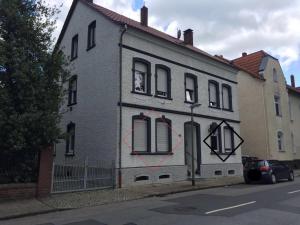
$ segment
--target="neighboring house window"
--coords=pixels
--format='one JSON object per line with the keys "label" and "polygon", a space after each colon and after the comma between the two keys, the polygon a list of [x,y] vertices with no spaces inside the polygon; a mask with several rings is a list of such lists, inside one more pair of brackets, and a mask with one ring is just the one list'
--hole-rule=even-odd
{"label": "neighboring house window", "polygon": [[278,76],[277,71],[274,67],[273,72],[273,80],[274,82],[278,82]]}
{"label": "neighboring house window", "polygon": [[172,134],[171,127],[171,120],[167,119],[163,117],[164,118],[160,118],[156,119],[156,151],[159,152],[171,152],[172,146],[171,148],[172,143],[172,139],[171,132]]}
{"label": "neighboring house window", "polygon": [[161,65],[156,65],[156,96],[157,96],[165,98],[171,98],[171,77],[170,70],[168,67]]}
{"label": "neighboring house window", "polygon": [[219,83],[215,81],[210,80],[209,83],[209,106],[215,108],[220,108],[219,90]]}
{"label": "neighboring house window", "polygon": [[68,105],[72,105],[77,103],[77,76],[75,75],[71,77],[69,81],[69,90],[68,101]]}
{"label": "neighboring house window", "polygon": [[76,57],[77,59],[78,53],[78,35],[75,35],[72,39],[71,54],[71,60],[75,59]]}
{"label": "neighboring house window", "polygon": [[147,61],[142,59],[136,58],[134,58],[133,61],[133,92],[138,93],[146,94],[150,94],[151,92],[150,87],[151,89],[151,80],[150,63]]}
{"label": "neighboring house window", "polygon": [[141,114],[142,115],[133,116],[132,120],[133,125],[132,136],[133,141],[132,150],[134,152],[151,152],[151,119]]}
{"label": "neighboring house window", "polygon": [[224,146],[225,152],[232,152],[234,147],[234,136],[233,131],[230,127],[226,126],[225,128],[224,126]]}
{"label": "neighboring house window", "polygon": [[281,116],[281,109],[280,96],[276,95],[274,97],[275,107],[275,111],[277,116]]}
{"label": "neighboring house window", "polygon": [[223,84],[222,87],[222,95],[223,105],[223,109],[228,110],[232,110],[232,91],[231,86],[227,85],[228,84]]}
{"label": "neighboring house window", "polygon": [[67,129],[66,146],[66,155],[74,155],[75,149],[75,124],[71,122],[71,123],[68,124]]}
{"label": "neighboring house window", "polygon": [[198,94],[197,77],[195,75],[189,74],[185,74],[185,101],[188,103],[194,103],[198,102]]}
{"label": "neighboring house window", "polygon": [[278,144],[278,149],[279,151],[283,151],[283,134],[280,130],[277,134]]}
{"label": "neighboring house window", "polygon": [[88,39],[87,48],[88,50],[92,48],[96,45],[95,41],[95,37],[96,33],[95,35],[96,27],[96,21],[94,21],[89,25],[88,30]]}

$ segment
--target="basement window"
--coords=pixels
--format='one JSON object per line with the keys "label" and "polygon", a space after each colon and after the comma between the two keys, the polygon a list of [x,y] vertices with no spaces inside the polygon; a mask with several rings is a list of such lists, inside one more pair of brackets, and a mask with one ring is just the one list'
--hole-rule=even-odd
{"label": "basement window", "polygon": [[160,179],[169,179],[170,177],[170,175],[168,174],[162,174],[164,175],[160,175],[159,178]]}
{"label": "basement window", "polygon": [[219,176],[222,175],[222,171],[221,170],[217,170],[216,172],[215,170],[215,175]]}
{"label": "basement window", "polygon": [[145,181],[149,180],[149,176],[142,175],[144,176],[139,176],[135,178],[135,182],[141,181]]}
{"label": "basement window", "polygon": [[235,170],[228,170],[228,174],[230,175],[234,175],[235,174]]}

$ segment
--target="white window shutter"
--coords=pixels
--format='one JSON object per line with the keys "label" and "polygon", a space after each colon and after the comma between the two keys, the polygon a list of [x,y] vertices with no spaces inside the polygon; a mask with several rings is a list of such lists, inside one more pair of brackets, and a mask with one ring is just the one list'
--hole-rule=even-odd
{"label": "white window shutter", "polygon": [[189,77],[186,77],[186,89],[193,90],[195,89],[194,86],[195,88],[194,83],[194,79]]}
{"label": "white window shutter", "polygon": [[232,144],[231,141],[232,143],[231,136],[231,131],[232,133],[231,129],[230,129],[226,127],[225,129],[224,127],[224,137],[225,141],[224,139],[225,150],[230,150],[231,152],[232,148]]}
{"label": "white window shutter", "polygon": [[158,91],[167,92],[167,71],[163,69],[159,68],[157,70],[157,89]]}
{"label": "white window shutter", "polygon": [[160,152],[168,152],[169,150],[169,127],[168,123],[164,122],[157,122],[157,150]]}
{"label": "white window shutter", "polygon": [[134,149],[132,150],[139,152],[146,152],[147,150],[147,122],[146,120],[136,119],[134,121],[134,138],[133,136],[134,142],[134,146],[133,144]]}
{"label": "white window shutter", "polygon": [[217,102],[217,89],[215,84],[211,83],[210,84],[210,102]]}
{"label": "white window shutter", "polygon": [[223,108],[228,109],[230,108],[230,102],[229,89],[225,87],[223,87]]}
{"label": "white window shutter", "polygon": [[137,62],[135,64],[135,70],[137,70],[144,73],[147,73],[147,65],[145,63]]}

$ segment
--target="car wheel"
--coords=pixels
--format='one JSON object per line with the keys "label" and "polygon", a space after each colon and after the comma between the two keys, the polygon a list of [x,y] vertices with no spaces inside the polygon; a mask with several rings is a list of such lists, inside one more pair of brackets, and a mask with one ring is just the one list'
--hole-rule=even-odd
{"label": "car wheel", "polygon": [[290,172],[288,180],[290,181],[294,181],[294,176],[293,172]]}
{"label": "car wheel", "polygon": [[270,176],[271,180],[270,178],[270,183],[273,184],[277,183],[277,179],[275,175],[276,174],[271,174],[271,178]]}

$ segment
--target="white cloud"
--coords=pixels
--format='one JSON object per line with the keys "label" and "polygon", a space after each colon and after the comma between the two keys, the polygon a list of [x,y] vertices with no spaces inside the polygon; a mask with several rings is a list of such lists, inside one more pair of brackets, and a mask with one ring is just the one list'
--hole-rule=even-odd
{"label": "white cloud", "polygon": [[[179,27],[182,31],[191,27],[194,31],[194,41],[196,46],[212,54],[221,54],[231,59],[240,56],[242,51],[251,52],[263,49],[278,58],[279,58],[284,68],[288,68],[293,62],[299,60],[300,50],[300,0],[291,0],[287,1],[277,0],[223,0],[218,2],[209,0],[191,0],[187,1],[175,0],[153,0],[145,2],[149,9],[149,24],[157,29],[162,30],[171,35],[175,36]],[[139,12],[135,12],[132,8],[133,0],[94,0],[94,2],[106,7],[133,19],[139,20]],[[65,3],[62,11],[58,25],[58,30],[62,28],[63,21],[73,0],[53,0],[52,3]],[[57,31],[55,35],[59,35]]]}

